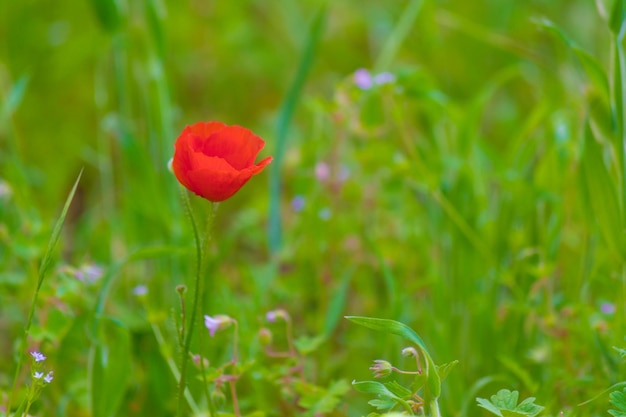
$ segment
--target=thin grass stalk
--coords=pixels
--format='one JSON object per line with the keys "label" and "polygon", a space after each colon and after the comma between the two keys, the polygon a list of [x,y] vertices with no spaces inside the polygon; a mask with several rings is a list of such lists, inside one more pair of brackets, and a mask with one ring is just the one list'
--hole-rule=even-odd
{"label": "thin grass stalk", "polygon": [[424,2],[423,0],[412,0],[403,11],[400,20],[395,26],[393,31],[386,41],[374,67],[375,72],[387,70],[395,57],[402,43],[409,34],[415,25],[415,21],[421,9]]}
{"label": "thin grass stalk", "polygon": [[624,85],[626,77],[624,75],[625,63],[624,50],[618,37],[614,40],[613,56],[613,98],[613,110],[615,121],[616,143],[616,148],[617,158],[620,169],[620,176],[619,180],[620,188],[619,193],[622,206],[622,219],[626,222],[624,216],[626,204],[625,180],[626,176],[626,164],[625,151],[626,141],[624,135],[626,131],[624,112]]}
{"label": "thin grass stalk", "polygon": [[[618,194],[620,198],[621,206],[621,214],[622,224],[626,224],[626,122],[626,117],[624,113],[625,92],[623,87],[626,83],[626,60],[623,42],[626,27],[624,19],[624,13],[626,6],[625,0],[617,0],[614,7],[611,23],[614,35],[613,44],[613,71],[612,98],[613,116],[615,121],[616,141],[616,150],[620,173]],[[626,301],[626,265],[622,265],[622,291],[623,295],[622,299]],[[623,254],[625,249],[624,247],[620,247],[620,253]]]}
{"label": "thin grass stalk", "polygon": [[[169,352],[168,345],[160,330],[160,329],[156,323],[151,323],[151,328],[158,344],[170,370],[176,379],[180,381],[180,372],[177,367],[176,363],[172,356]],[[185,389],[184,395],[194,415],[200,414],[200,410],[195,402],[189,390]]]}
{"label": "thin grass stalk", "polygon": [[62,212],[55,225],[45,253],[38,271],[37,284],[33,296],[23,337],[19,343],[18,354],[18,360],[13,380],[13,384],[7,400],[6,411],[8,417],[12,406],[25,356],[25,351],[29,336],[31,326],[33,321],[35,309],[41,288],[47,271],[50,265],[52,259],[52,255],[59,239],[61,230],[82,175],[82,168],[65,202]]}

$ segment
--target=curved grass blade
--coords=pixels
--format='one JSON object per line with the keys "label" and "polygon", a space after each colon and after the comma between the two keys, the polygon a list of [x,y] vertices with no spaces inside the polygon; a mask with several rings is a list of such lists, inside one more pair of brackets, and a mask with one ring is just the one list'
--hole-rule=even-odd
{"label": "curved grass blade", "polygon": [[62,228],[82,175],[83,171],[82,168],[66,200],[61,213],[54,227],[45,253],[43,257],[38,271],[37,282],[35,290],[30,308],[26,325],[24,329],[24,334],[19,344],[18,359],[16,370],[14,375],[12,388],[8,398],[6,409],[7,413],[11,411],[12,402],[14,397],[25,356],[25,351],[32,323],[40,289],[43,283],[47,271],[50,265],[53,254],[59,239]]}
{"label": "curved grass blade", "polygon": [[562,40],[575,55],[590,81],[598,90],[601,94],[603,99],[608,103],[610,95],[609,83],[607,75],[605,71],[599,63],[591,54],[579,47],[575,41],[571,38],[559,27],[547,18],[541,18],[534,21],[536,24],[552,33]]}
{"label": "curved grass blade", "polygon": [[376,318],[353,316],[346,316],[346,319],[371,329],[400,336],[412,342],[418,346],[425,359],[426,363],[427,387],[435,399],[439,397],[441,390],[441,379],[436,371],[436,367],[421,337],[412,329],[403,323],[392,320]]}
{"label": "curved grass blade", "polygon": [[586,405],[606,394],[614,390],[620,389],[626,387],[626,382],[620,382],[611,386],[590,399],[578,404],[578,406],[581,406]]}

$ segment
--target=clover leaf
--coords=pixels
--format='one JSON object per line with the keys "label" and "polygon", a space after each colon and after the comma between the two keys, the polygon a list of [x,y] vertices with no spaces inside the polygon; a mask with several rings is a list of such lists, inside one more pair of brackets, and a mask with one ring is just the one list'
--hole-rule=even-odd
{"label": "clover leaf", "polygon": [[626,417],[626,388],[622,391],[616,391],[612,392],[609,396],[609,400],[612,405],[619,409],[617,410],[609,410],[608,412],[612,415],[616,417]]}
{"label": "clover leaf", "polygon": [[502,389],[496,394],[491,396],[490,400],[481,398],[477,398],[478,405],[496,415],[502,417],[533,417],[540,413],[545,408],[534,403],[535,399],[536,398],[530,397],[518,404],[519,395],[519,391],[511,391],[506,389]]}

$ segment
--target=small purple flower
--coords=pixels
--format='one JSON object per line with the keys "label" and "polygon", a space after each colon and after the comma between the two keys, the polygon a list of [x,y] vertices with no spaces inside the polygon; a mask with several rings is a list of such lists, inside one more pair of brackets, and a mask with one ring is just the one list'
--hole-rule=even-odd
{"label": "small purple flower", "polygon": [[603,302],[600,307],[601,312],[607,315],[612,315],[615,313],[616,309],[615,305],[613,303],[607,302]]}
{"label": "small purple flower", "polygon": [[342,183],[346,181],[349,177],[350,175],[350,171],[348,167],[347,166],[342,164],[339,168],[339,172],[337,177],[338,181]]}
{"label": "small purple flower", "polygon": [[385,72],[377,74],[373,77],[374,84],[377,85],[381,85],[395,82],[396,78],[395,75],[389,72]]}
{"label": "small purple flower", "polygon": [[332,211],[327,207],[326,207],[319,210],[318,215],[320,219],[325,221],[330,219],[332,216]]}
{"label": "small purple flower", "polygon": [[102,277],[104,272],[102,267],[92,263],[82,265],[75,273],[77,279],[84,282],[93,283],[97,281]]}
{"label": "small purple flower", "polygon": [[30,353],[33,358],[34,358],[35,362],[41,362],[45,360],[46,358],[47,357],[43,354],[39,352],[35,351],[31,352]]}
{"label": "small purple flower", "polygon": [[44,375],[44,373],[42,372],[36,371],[35,373],[34,371],[33,377],[36,379],[41,379]]}
{"label": "small purple flower", "polygon": [[354,82],[356,86],[363,90],[367,90],[371,88],[374,84],[372,77],[369,71],[362,68],[355,71],[353,78]]}
{"label": "small purple flower", "polygon": [[51,382],[53,379],[53,372],[51,371],[44,377],[44,381],[47,383],[51,383]]}
{"label": "small purple flower", "polygon": [[133,288],[132,293],[136,296],[140,297],[146,295],[148,292],[148,288],[144,285],[137,285],[137,286]]}
{"label": "small purple flower", "polygon": [[289,319],[289,315],[286,311],[281,309],[277,309],[277,310],[270,311],[266,313],[266,320],[271,323],[273,323],[279,320],[280,319],[287,320]]}
{"label": "small purple flower", "polygon": [[218,330],[219,329],[220,321],[210,316],[206,315],[204,316],[205,320],[205,326],[209,331],[210,336],[213,337]]}
{"label": "small purple flower", "polygon": [[277,321],[277,312],[275,311],[271,311],[266,313],[266,320],[271,323],[273,323]]}
{"label": "small purple flower", "polygon": [[205,315],[205,326],[208,330],[211,337],[213,337],[217,331],[225,329],[229,324],[233,322],[233,319],[227,316],[223,315],[217,315],[213,317]]}
{"label": "small purple flower", "polygon": [[299,212],[303,210],[305,205],[305,200],[303,196],[297,195],[292,199],[291,204],[292,208],[294,212]]}
{"label": "small purple flower", "polygon": [[315,169],[315,177],[316,177],[318,181],[323,182],[329,180],[330,178],[331,173],[329,165],[326,162],[322,161],[316,164]]}

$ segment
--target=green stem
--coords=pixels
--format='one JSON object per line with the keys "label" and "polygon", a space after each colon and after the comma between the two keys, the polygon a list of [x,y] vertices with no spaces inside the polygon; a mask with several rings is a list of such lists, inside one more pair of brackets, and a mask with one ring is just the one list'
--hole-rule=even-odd
{"label": "green stem", "polygon": [[207,371],[204,358],[202,356],[202,352],[204,352],[204,332],[200,332],[199,342],[200,362],[200,368],[202,373],[203,385],[204,392],[209,408],[209,415],[212,417],[217,416],[217,411],[212,397],[209,390],[209,382],[207,376]]}
{"label": "green stem", "polygon": [[626,159],[625,152],[626,140],[625,136],[626,132],[626,119],[624,116],[624,85],[626,77],[624,73],[626,61],[624,50],[621,44],[621,40],[618,36],[614,41],[613,84],[613,108],[616,126],[616,150],[618,162],[620,169],[620,191],[622,210],[622,219],[626,221],[626,192],[624,189],[626,186]]}
{"label": "green stem", "polygon": [[430,417],[441,417],[441,415],[438,404],[437,398],[435,398],[430,401]]}
{"label": "green stem", "polygon": [[191,312],[187,334],[185,336],[182,355],[178,395],[177,417],[183,417],[183,402],[186,385],[187,368],[190,348],[192,338],[197,314],[199,301],[201,297],[202,287],[202,281],[201,277],[202,267],[202,244],[198,232],[198,228],[192,210],[188,193],[183,190],[183,200],[187,212],[191,222],[196,248],[196,275],[193,290],[193,298]]}

